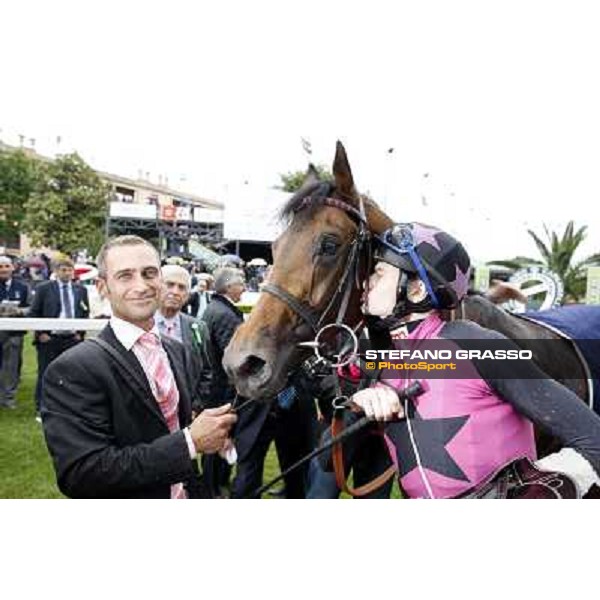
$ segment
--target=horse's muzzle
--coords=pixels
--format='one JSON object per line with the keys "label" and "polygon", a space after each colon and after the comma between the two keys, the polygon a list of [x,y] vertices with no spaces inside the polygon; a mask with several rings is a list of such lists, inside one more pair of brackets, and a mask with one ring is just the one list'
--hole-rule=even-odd
{"label": "horse's muzzle", "polygon": [[255,400],[262,399],[269,400],[285,383],[279,382],[277,378],[273,377],[273,369],[266,356],[261,356],[256,353],[243,353],[227,348],[223,358],[223,366],[228,376],[241,396]]}

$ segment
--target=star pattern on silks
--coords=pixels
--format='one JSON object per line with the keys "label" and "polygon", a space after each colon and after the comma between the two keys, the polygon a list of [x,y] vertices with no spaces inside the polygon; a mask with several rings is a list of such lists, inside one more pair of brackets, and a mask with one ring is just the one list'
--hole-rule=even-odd
{"label": "star pattern on silks", "polygon": [[412,228],[413,234],[415,241],[419,244],[424,243],[428,243],[432,246],[438,250],[441,250],[438,240],[435,237],[436,234],[440,233],[440,230],[436,228],[423,225],[419,223],[413,223]]}
{"label": "star pattern on silks", "polygon": [[455,279],[447,283],[456,291],[459,298],[466,295],[468,288],[470,276],[470,268],[469,266],[464,274],[458,265],[455,265],[456,273]]}
{"label": "star pattern on silks", "polygon": [[[470,481],[445,448],[462,428],[470,417],[468,415],[464,416],[443,418],[423,419],[416,410],[411,418],[411,426],[422,467],[449,478],[464,481]],[[394,444],[398,458],[400,477],[404,477],[418,466],[415,453],[410,440],[406,419],[386,425],[385,431]]]}

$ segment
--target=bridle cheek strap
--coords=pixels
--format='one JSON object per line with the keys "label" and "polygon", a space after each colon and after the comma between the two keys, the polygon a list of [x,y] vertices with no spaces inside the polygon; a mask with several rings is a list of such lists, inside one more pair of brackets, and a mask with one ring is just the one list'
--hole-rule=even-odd
{"label": "bridle cheek strap", "polygon": [[309,325],[315,333],[319,330],[319,315],[317,311],[304,302],[300,301],[291,294],[282,288],[273,284],[267,283],[261,289],[262,292],[266,292],[276,297],[290,308],[303,319],[303,321]]}
{"label": "bridle cheek strap", "polygon": [[[340,304],[335,322],[339,324],[343,321],[349,302],[353,281],[359,286],[359,264],[362,247],[368,248],[369,237],[363,200],[360,198],[360,211],[343,201],[333,198],[327,197],[316,200],[312,197],[307,197],[299,206],[295,212],[307,207],[316,202],[342,210],[357,221],[357,232],[346,261],[346,265],[338,287],[323,311],[319,311],[306,302],[300,300],[276,284],[270,283],[265,284],[261,290],[274,296],[284,303],[304,321],[316,335],[328,315],[339,299]],[[367,272],[371,266],[367,265]]]}

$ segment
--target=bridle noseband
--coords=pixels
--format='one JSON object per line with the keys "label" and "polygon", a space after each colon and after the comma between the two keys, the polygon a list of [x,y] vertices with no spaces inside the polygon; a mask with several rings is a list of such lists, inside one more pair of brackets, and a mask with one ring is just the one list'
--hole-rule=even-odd
{"label": "bridle noseband", "polygon": [[340,302],[335,322],[339,324],[343,322],[348,307],[353,281],[360,290],[361,283],[359,279],[359,267],[361,252],[366,248],[369,265],[365,273],[369,273],[370,261],[370,236],[363,199],[359,196],[360,206],[359,210],[342,200],[323,195],[312,195],[303,199],[294,212],[296,213],[309,206],[320,205],[333,207],[343,211],[351,217],[357,224],[356,234],[351,244],[343,275],[337,288],[324,310],[321,312],[307,302],[300,300],[276,284],[268,283],[262,287],[262,291],[266,292],[279,299],[285,304],[309,326],[315,334],[320,330],[327,316],[335,305],[339,298]]}

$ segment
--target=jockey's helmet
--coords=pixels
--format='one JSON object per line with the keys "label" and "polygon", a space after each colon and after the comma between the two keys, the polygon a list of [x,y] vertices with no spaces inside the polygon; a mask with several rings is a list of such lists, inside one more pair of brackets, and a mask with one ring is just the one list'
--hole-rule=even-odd
{"label": "jockey's helmet", "polygon": [[406,293],[406,277],[417,277],[422,280],[428,293],[428,303],[421,308],[450,309],[455,308],[466,295],[469,283],[470,269],[470,259],[463,245],[451,235],[437,228],[416,222],[396,224],[375,239],[375,260],[386,262],[400,269],[399,298]]}

